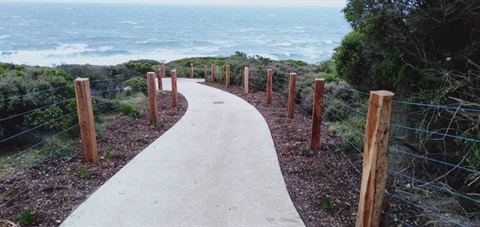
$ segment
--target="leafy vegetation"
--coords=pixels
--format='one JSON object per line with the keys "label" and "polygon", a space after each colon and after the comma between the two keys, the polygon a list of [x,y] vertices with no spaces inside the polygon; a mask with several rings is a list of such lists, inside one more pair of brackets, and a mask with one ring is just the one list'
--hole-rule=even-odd
{"label": "leafy vegetation", "polygon": [[[414,102],[432,104],[432,108],[413,105],[395,105],[393,122],[407,127],[423,129],[432,133],[395,131],[393,135],[394,146],[400,146],[410,152],[445,162],[479,170],[478,143],[471,140],[480,138],[479,114],[461,110],[461,108],[479,108],[480,78],[480,0],[440,1],[406,0],[400,1],[378,0],[349,0],[344,12],[347,21],[351,24],[353,31],[344,37],[333,58],[336,64],[336,73],[355,88],[362,91],[385,89],[396,93],[397,98]],[[480,185],[479,174],[471,174],[441,164],[416,160],[402,164],[402,172],[410,171],[410,174],[443,185],[447,188],[464,193],[475,193]],[[458,206],[467,213],[478,211],[479,206],[460,200],[449,205]],[[336,108],[338,114],[349,119],[348,110]],[[458,107],[458,110],[438,107],[435,105]],[[336,124],[336,130],[344,130]],[[459,137],[449,137],[444,135],[458,135]]]}

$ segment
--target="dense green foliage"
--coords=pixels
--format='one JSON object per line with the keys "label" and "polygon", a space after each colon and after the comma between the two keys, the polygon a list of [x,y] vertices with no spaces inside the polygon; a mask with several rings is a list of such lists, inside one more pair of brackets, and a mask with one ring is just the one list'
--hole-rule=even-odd
{"label": "dense green foliage", "polygon": [[[387,0],[349,0],[344,12],[347,21],[351,24],[353,31],[344,37],[334,56],[338,76],[344,79],[357,89],[364,91],[385,89],[395,92],[398,99],[444,106],[480,109],[480,0],[440,0],[436,1],[414,0],[391,1]],[[476,169],[480,160],[480,145],[472,140],[480,138],[479,113],[443,108],[395,105],[394,123],[415,128],[425,129],[439,134],[416,132],[407,133],[399,131],[393,133],[393,143],[413,152],[442,161]],[[402,171],[410,170],[423,179],[438,181],[450,188],[466,193],[478,191],[480,176],[463,171],[456,170],[442,164],[414,160],[404,164]],[[462,208],[469,211],[479,207],[462,204]],[[464,139],[444,136],[448,134],[466,138]]]}
{"label": "dense green foliage", "polygon": [[[0,101],[0,119],[10,119],[0,121],[0,138],[7,138],[17,134],[29,128],[37,127],[41,127],[45,130],[54,130],[64,128],[72,124],[76,120],[76,115],[68,115],[76,110],[76,106],[74,96],[73,79],[67,75],[64,71],[57,69],[36,67],[18,66],[7,64],[0,64]],[[31,139],[35,138],[33,134]],[[17,141],[13,139],[11,142]],[[66,116],[62,118],[59,117]]]}

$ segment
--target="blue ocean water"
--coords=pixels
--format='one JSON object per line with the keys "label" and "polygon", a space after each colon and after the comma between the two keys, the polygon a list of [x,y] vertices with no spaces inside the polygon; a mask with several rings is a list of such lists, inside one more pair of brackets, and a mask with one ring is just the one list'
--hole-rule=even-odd
{"label": "blue ocean water", "polygon": [[0,62],[7,62],[32,65],[89,64],[107,65],[120,63],[135,59],[151,59],[168,61],[186,57],[201,56],[228,56],[238,51],[251,55],[259,55],[277,60],[292,59],[301,60],[311,63],[316,63],[330,58],[335,47],[338,46],[343,36],[352,29],[344,19],[340,8],[304,8],[233,6],[184,6],[152,4],[72,3],[16,3],[0,1]]}

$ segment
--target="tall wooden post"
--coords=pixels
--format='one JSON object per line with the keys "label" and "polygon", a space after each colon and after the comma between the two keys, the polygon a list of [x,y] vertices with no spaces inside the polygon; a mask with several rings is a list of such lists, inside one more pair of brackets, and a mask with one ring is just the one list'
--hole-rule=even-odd
{"label": "tall wooden post", "polygon": [[379,226],[382,210],[382,206],[388,173],[388,162],[391,113],[394,94],[388,91],[371,91],[365,132],[364,151],[364,157],[360,197],[358,213],[357,212],[356,226],[360,227]]}
{"label": "tall wooden post", "polygon": [[163,90],[163,83],[162,79],[163,77],[162,73],[162,69],[159,68],[157,71],[158,88],[159,90]]}
{"label": "tall wooden post", "polygon": [[191,78],[194,78],[194,67],[192,63],[190,65],[190,70]]}
{"label": "tall wooden post", "polygon": [[314,96],[312,114],[311,140],[310,141],[310,150],[314,150],[319,148],[320,146],[321,125],[322,121],[323,108],[323,104],[324,86],[325,80],[323,79],[316,79],[315,81]]}
{"label": "tall wooden post", "polygon": [[212,64],[211,69],[211,82],[212,84],[215,83],[215,73],[216,69],[215,71],[216,68],[214,64]]}
{"label": "tall wooden post", "polygon": [[204,72],[205,84],[207,81],[207,66],[204,66]]}
{"label": "tall wooden post", "polygon": [[158,123],[158,111],[157,94],[155,84],[155,77],[154,72],[148,72],[147,75],[147,83],[148,91],[149,103],[150,111],[149,109],[150,117],[150,121],[151,125],[157,125]]}
{"label": "tall wooden post", "polygon": [[166,64],[162,63],[161,68],[161,74],[162,78],[165,78],[166,77],[165,70],[165,65]]}
{"label": "tall wooden post", "polygon": [[297,77],[296,73],[290,73],[289,89],[288,106],[288,115],[287,113],[288,118],[293,119],[294,117],[294,111],[295,99],[295,95],[296,81]]}
{"label": "tall wooden post", "polygon": [[244,85],[245,93],[247,93],[248,95],[249,91],[249,67],[245,67],[244,70]]}
{"label": "tall wooden post", "polygon": [[172,107],[175,108],[177,107],[178,101],[177,84],[176,68],[171,71],[171,76],[172,94]]}
{"label": "tall wooden post", "polygon": [[230,65],[226,65],[226,88],[229,88],[230,86],[230,74],[231,72]]}
{"label": "tall wooden post", "polygon": [[95,164],[98,164],[98,153],[96,139],[94,120],[92,103],[91,96],[89,78],[79,78],[74,81],[75,86],[76,102],[77,106],[78,120],[81,134],[81,138],[83,150],[83,154],[84,160],[89,161]]}
{"label": "tall wooden post", "polygon": [[271,104],[272,102],[273,84],[273,71],[272,69],[268,69],[267,72],[267,104]]}

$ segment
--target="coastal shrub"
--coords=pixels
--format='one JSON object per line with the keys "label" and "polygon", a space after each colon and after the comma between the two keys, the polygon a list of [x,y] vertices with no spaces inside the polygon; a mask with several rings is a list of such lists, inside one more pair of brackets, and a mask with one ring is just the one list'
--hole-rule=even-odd
{"label": "coastal shrub", "polygon": [[148,96],[148,87],[146,78],[138,77],[134,78],[132,78],[123,82],[123,86],[127,87],[127,95],[130,95],[137,92],[141,92],[142,93],[146,96]]}
{"label": "coastal shrub", "polygon": [[134,60],[121,64],[124,66],[129,69],[132,69],[139,72],[144,75],[149,72],[154,72],[158,69],[158,65],[160,65],[160,62],[155,60],[147,60],[144,59],[140,60]]}
{"label": "coastal shrub", "polygon": [[[18,139],[24,142],[21,144],[28,145],[29,139],[42,138],[31,134],[35,133],[40,134],[43,132],[59,128],[68,122],[75,122],[76,116],[68,115],[76,110],[74,103],[74,87],[72,78],[63,71],[58,69],[41,67],[19,66],[0,64],[2,69],[0,88],[0,119],[9,118],[7,120],[0,122],[0,128],[2,128],[2,138],[8,138],[32,127],[35,127],[50,122],[56,123],[38,129],[32,132],[8,141],[4,145],[15,143]],[[55,120],[62,116],[66,116],[60,120]]]}

